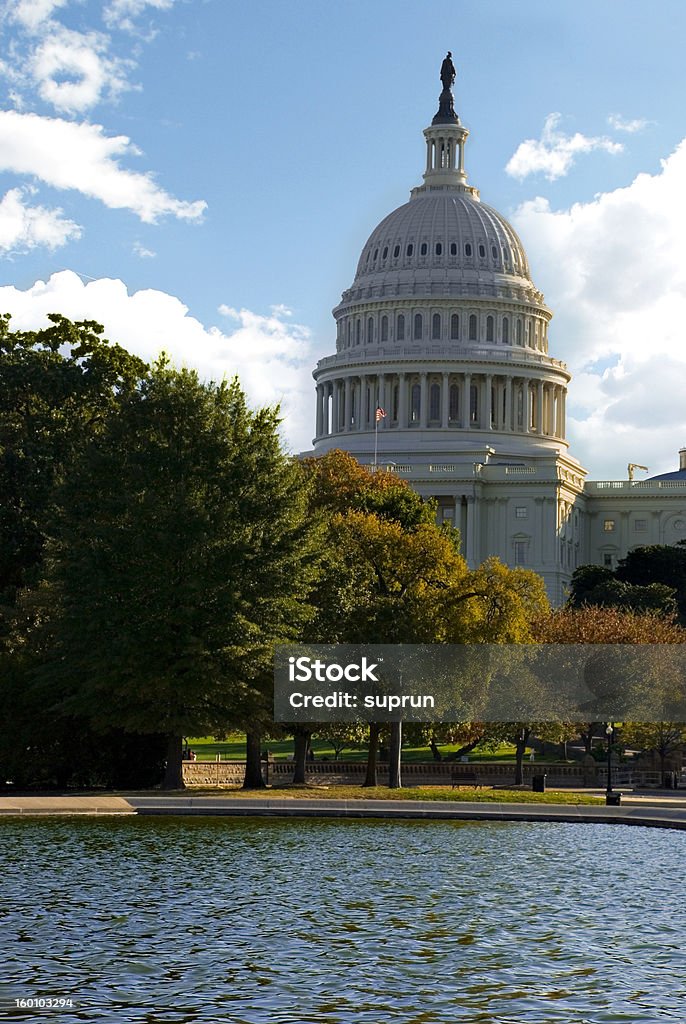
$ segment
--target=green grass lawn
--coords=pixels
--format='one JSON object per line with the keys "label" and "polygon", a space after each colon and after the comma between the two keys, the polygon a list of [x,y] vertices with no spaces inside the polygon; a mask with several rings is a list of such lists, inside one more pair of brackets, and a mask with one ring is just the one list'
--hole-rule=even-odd
{"label": "green grass lawn", "polygon": [[[234,734],[222,741],[212,737],[194,738],[187,740],[200,761],[215,761],[218,753],[222,760],[244,760],[246,755],[245,734]],[[477,747],[470,755],[470,761],[501,763],[514,762],[516,748],[507,744],[501,744],[497,750],[481,750]],[[282,740],[268,740],[263,743],[263,749],[268,749],[276,760],[287,760],[293,753],[293,740],[289,738]],[[434,761],[429,747],[408,747],[404,746],[402,756],[403,763],[429,762]],[[326,741],[315,738],[312,742],[313,750],[317,759],[324,757],[334,761],[335,756],[333,748]],[[358,748],[343,750],[341,761],[366,761],[366,751]],[[457,745],[446,745],[441,747],[441,753],[445,756],[457,750]],[[556,759],[536,756],[536,762],[542,764]]]}
{"label": "green grass lawn", "polygon": [[560,791],[548,791],[544,793],[537,793],[527,790],[483,787],[479,789],[468,787],[451,788],[446,786],[426,786],[413,788],[391,789],[382,786],[366,788],[348,785],[324,786],[286,784],[255,791],[245,791],[239,788],[227,787],[220,790],[187,789],[185,793],[215,795],[219,792],[228,798],[245,799],[273,799],[277,798],[294,799],[361,800],[421,800],[496,803],[516,803],[562,805],[604,805],[604,798],[576,792]]}

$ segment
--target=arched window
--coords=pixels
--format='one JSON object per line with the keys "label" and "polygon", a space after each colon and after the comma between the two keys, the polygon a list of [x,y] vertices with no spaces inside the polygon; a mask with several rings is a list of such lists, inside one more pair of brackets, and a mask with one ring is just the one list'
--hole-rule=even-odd
{"label": "arched window", "polygon": [[392,416],[392,420],[397,421],[398,420],[399,410],[399,385],[395,384],[393,387],[393,395]]}
{"label": "arched window", "polygon": [[517,391],[517,424],[519,427],[523,427],[524,421],[524,396],[523,389],[521,386]]}
{"label": "arched window", "polygon": [[459,418],[459,394],[460,388],[456,385],[451,385],[449,391],[449,419],[456,422]]}
{"label": "arched window", "polygon": [[417,313],[414,318],[414,340],[422,340],[423,329],[422,318],[421,314]]}
{"label": "arched window", "polygon": [[418,422],[420,418],[421,400],[421,392],[419,384],[413,384],[411,388],[411,422]]}
{"label": "arched window", "polygon": [[393,257],[397,259],[399,257],[400,251],[400,247],[401,246],[397,245],[394,248],[393,253]]}
{"label": "arched window", "polygon": [[494,244],[491,248],[491,251],[493,260],[497,260],[498,256],[498,252],[497,248]]}
{"label": "arched window", "polygon": [[397,330],[396,335],[398,341],[403,341],[405,338],[405,318],[403,314],[399,314],[397,320]]}
{"label": "arched window", "polygon": [[407,257],[411,257],[413,254],[413,244],[411,243],[407,245],[406,253]]}
{"label": "arched window", "polygon": [[453,256],[457,256],[457,245],[454,241],[450,246],[450,255]]}
{"label": "arched window", "polygon": [[440,314],[435,313],[432,318],[432,340],[440,340],[441,336],[441,318]]}
{"label": "arched window", "polygon": [[442,244],[441,242],[437,242],[435,246],[435,253],[438,257],[442,255]]}
{"label": "arched window", "polygon": [[472,255],[472,247],[470,243],[466,243],[465,246],[465,256],[467,257],[471,257]]}
{"label": "arched window", "polygon": [[356,322],[356,345],[359,345],[361,341],[361,320],[358,318]]}
{"label": "arched window", "polygon": [[378,249],[377,247],[374,251],[373,259],[374,263],[377,259],[378,255]]}
{"label": "arched window", "polygon": [[494,320],[493,316],[489,315],[486,322],[486,342],[494,342]]}
{"label": "arched window", "polygon": [[372,317],[369,317],[367,323],[367,329],[366,340],[367,344],[373,343],[374,339],[374,322]]}
{"label": "arched window", "polygon": [[522,323],[521,318],[517,318],[516,323],[516,344],[522,346]]}
{"label": "arched window", "polygon": [[441,404],[440,385],[437,383],[433,383],[430,387],[429,418],[433,421],[437,421],[441,419]]}
{"label": "arched window", "polygon": [[428,251],[427,242],[426,244],[425,242],[421,244],[420,253],[421,256],[426,256]]}
{"label": "arched window", "polygon": [[451,315],[451,323],[450,336],[451,340],[459,340],[459,317],[456,313]]}
{"label": "arched window", "polygon": [[508,317],[504,317],[502,323],[502,340],[504,344],[509,344],[509,321]]}
{"label": "arched window", "polygon": [[525,321],[525,345],[527,348],[530,344],[530,322],[528,318]]}
{"label": "arched window", "polygon": [[469,318],[469,341],[477,341],[477,318],[475,314],[471,314]]}
{"label": "arched window", "polygon": [[479,248],[479,256],[481,259],[485,259],[486,255],[486,250],[484,245],[480,243]]}
{"label": "arched window", "polygon": [[473,383],[470,387],[470,423],[477,423],[478,419],[478,387]]}
{"label": "arched window", "polygon": [[349,347],[351,344],[351,335],[352,327],[351,322],[352,321],[348,320],[347,327],[347,343]]}
{"label": "arched window", "polygon": [[388,318],[385,314],[381,320],[381,342],[388,342]]}
{"label": "arched window", "polygon": [[383,247],[382,256],[382,260],[386,260],[388,253],[388,246]]}
{"label": "arched window", "polygon": [[491,425],[492,427],[496,425],[497,417],[497,398],[495,386],[491,386]]}

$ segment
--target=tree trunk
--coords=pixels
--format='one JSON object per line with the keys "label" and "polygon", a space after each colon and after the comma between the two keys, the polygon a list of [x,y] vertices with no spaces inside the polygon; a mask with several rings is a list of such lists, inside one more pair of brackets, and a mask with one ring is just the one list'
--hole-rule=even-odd
{"label": "tree trunk", "polygon": [[184,788],[182,761],[183,737],[174,735],[168,735],[167,740],[167,752],[165,772],[161,786],[162,790],[175,790]]}
{"label": "tree trunk", "polygon": [[431,737],[430,743],[430,747],[433,759],[437,762],[441,762],[443,759],[442,755],[434,737]]}
{"label": "tree trunk", "polygon": [[294,772],[292,781],[296,784],[305,784],[306,780],[306,761],[310,743],[311,732],[300,729],[294,730]]}
{"label": "tree trunk", "polygon": [[524,781],[523,768],[523,760],[527,742],[530,733],[530,729],[523,729],[518,736],[516,743],[516,757],[515,780],[515,785],[522,785]]}
{"label": "tree trunk", "polygon": [[246,767],[243,785],[242,789],[262,789],[266,787],[262,773],[261,760],[261,732],[248,732],[246,735]]}
{"label": "tree trunk", "polygon": [[402,788],[401,769],[402,741],[402,721],[391,723],[390,738],[389,773],[389,788],[395,789]]}
{"label": "tree trunk", "polygon": [[378,785],[377,772],[377,758],[380,727],[379,723],[370,723],[369,732],[369,740],[366,777],[362,787],[375,787]]}

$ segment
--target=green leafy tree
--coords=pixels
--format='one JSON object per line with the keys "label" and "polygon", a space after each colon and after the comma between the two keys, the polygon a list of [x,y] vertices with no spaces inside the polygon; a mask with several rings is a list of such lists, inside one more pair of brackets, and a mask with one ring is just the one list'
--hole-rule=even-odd
{"label": "green leafy tree", "polygon": [[304,474],[279,446],[277,410],[250,411],[237,381],[218,385],[201,383],[194,372],[174,370],[161,360],[106,419],[61,488],[55,530],[49,546],[45,582],[28,597],[37,624],[31,639],[39,661],[38,682],[53,703],[85,716],[100,730],[116,726],[134,733],[155,731],[167,736],[166,788],[181,786],[182,736],[223,731],[238,724],[248,729],[250,754],[246,784],[261,784],[250,772],[259,761],[259,733],[270,721],[272,647],[295,638],[307,613],[306,598],[316,563],[314,535],[307,514]]}

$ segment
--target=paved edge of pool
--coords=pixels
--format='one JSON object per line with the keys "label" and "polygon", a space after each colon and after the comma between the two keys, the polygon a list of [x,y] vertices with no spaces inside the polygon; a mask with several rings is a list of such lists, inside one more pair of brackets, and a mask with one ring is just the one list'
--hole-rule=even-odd
{"label": "paved edge of pool", "polygon": [[64,816],[85,815],[98,816],[127,815],[150,816],[209,816],[360,819],[528,821],[619,824],[686,830],[686,807],[641,807],[629,805],[614,807],[579,805],[486,804],[474,802],[437,803],[432,801],[279,799],[224,798],[152,795],[127,797],[0,797],[0,817],[19,816]]}

